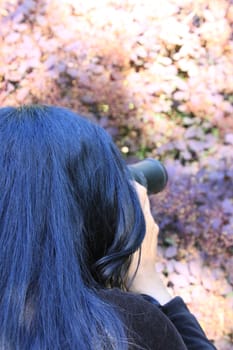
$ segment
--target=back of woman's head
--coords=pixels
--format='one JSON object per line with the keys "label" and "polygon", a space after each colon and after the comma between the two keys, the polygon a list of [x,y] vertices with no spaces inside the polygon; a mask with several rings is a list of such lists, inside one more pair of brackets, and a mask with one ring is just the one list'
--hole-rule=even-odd
{"label": "back of woman's head", "polygon": [[120,341],[124,335],[122,325],[110,307],[100,299],[97,292],[99,288],[114,287],[124,287],[131,254],[140,246],[144,235],[144,222],[139,204],[126,167],[110,138],[103,129],[66,109],[49,106],[27,106],[19,108],[0,108],[0,277],[0,347],[7,349],[68,349],[125,348],[124,343]]}

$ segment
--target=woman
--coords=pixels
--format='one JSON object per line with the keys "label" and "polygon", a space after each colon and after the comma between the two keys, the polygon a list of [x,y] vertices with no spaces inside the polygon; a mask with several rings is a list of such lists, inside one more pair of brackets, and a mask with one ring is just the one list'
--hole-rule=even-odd
{"label": "woman", "polygon": [[[0,108],[0,306],[0,348],[5,350],[18,349],[52,349],[118,349],[213,349],[195,320],[185,307],[181,299],[172,300],[154,269],[158,229],[151,215],[146,189],[132,181],[128,169],[110,138],[103,129],[66,109],[49,106],[26,106],[18,108]],[[187,330],[181,318],[187,323],[190,334],[186,335]]]}

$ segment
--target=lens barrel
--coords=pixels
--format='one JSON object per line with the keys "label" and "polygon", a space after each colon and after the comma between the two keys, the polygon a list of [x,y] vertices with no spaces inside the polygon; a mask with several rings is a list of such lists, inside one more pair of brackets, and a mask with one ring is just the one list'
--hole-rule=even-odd
{"label": "lens barrel", "polygon": [[129,169],[135,181],[136,181],[142,185],[147,188],[149,194],[154,194],[162,191],[166,186],[168,179],[168,175],[166,169],[163,164],[159,161],[151,158],[148,158],[144,160],[134,164],[128,166]]}

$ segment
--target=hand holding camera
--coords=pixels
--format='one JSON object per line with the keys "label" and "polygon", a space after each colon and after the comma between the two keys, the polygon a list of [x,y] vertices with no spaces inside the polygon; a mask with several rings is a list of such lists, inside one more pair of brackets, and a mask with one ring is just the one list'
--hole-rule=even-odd
{"label": "hand holding camera", "polygon": [[[156,270],[155,266],[157,258],[157,241],[159,230],[159,228],[152,215],[150,207],[149,197],[147,192],[153,193],[161,191],[166,185],[168,177],[166,170],[160,162],[149,159],[135,165],[134,172],[135,168],[139,172],[134,178],[136,179],[135,184],[136,189],[145,219],[146,229],[145,237],[141,246],[141,249],[134,253],[129,272],[129,290],[141,294],[147,294],[154,298],[162,304],[166,303],[172,298],[168,292],[167,289]],[[144,182],[138,183],[137,179],[143,179],[144,176]],[[143,176],[139,173],[143,171]]]}

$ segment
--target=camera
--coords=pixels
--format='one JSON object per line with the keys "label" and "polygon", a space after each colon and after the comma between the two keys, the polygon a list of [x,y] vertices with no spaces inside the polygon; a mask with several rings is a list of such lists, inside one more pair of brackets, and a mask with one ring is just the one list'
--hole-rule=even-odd
{"label": "camera", "polygon": [[151,158],[147,158],[147,159],[140,161],[137,163],[128,166],[129,169],[132,176],[135,181],[147,188],[148,193],[151,194],[155,194],[162,191],[166,186],[168,179],[168,174],[163,164],[159,161]]}

